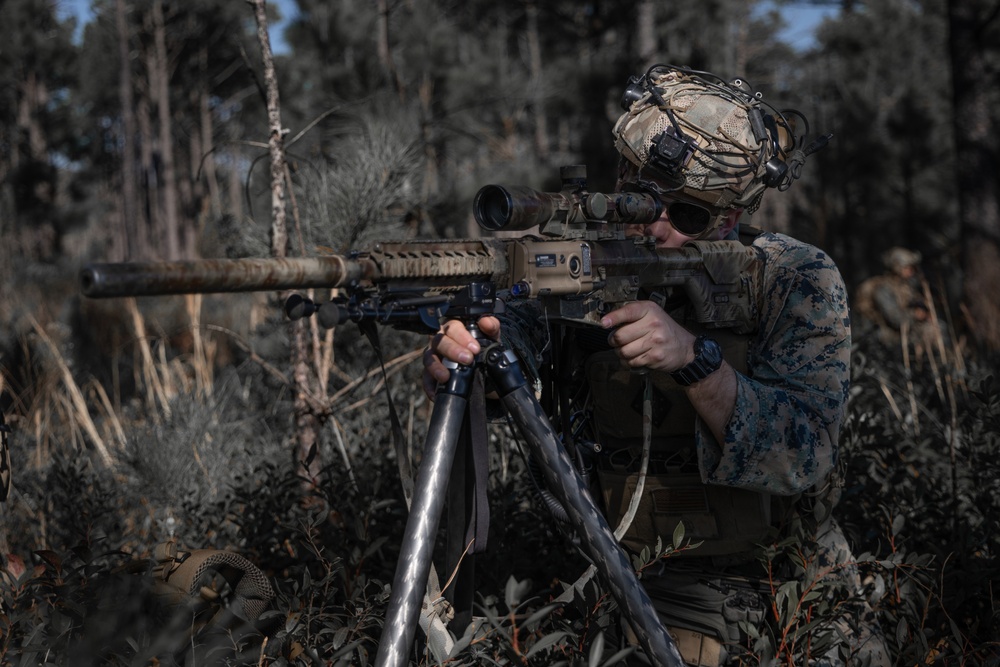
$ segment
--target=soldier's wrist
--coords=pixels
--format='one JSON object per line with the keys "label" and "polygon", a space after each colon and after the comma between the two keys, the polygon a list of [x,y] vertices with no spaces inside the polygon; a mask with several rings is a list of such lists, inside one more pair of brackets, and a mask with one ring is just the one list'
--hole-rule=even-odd
{"label": "soldier's wrist", "polygon": [[722,351],[720,346],[713,338],[703,335],[697,337],[692,346],[693,357],[691,361],[680,368],[669,373],[676,383],[682,386],[689,386],[704,379],[719,370],[723,362]]}

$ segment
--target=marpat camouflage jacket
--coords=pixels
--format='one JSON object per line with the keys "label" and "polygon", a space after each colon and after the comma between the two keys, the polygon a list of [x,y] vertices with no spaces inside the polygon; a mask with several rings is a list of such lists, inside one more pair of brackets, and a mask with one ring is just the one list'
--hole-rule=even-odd
{"label": "marpat camouflage jacket", "polygon": [[826,480],[837,463],[839,433],[845,413],[850,377],[850,326],[846,288],[839,271],[829,256],[815,247],[780,234],[764,232],[752,244],[764,251],[765,261],[762,283],[763,297],[760,327],[749,348],[747,374],[739,374],[736,405],[726,429],[724,446],[720,447],[703,423],[698,425],[697,441],[703,480],[708,483],[721,484],[784,495],[796,494]]}
{"label": "marpat camouflage jacket", "polygon": [[[781,495],[793,495],[825,482],[836,467],[839,433],[844,416],[849,387],[851,338],[846,287],[834,262],[823,251],[785,235],[763,232],[752,243],[764,252],[765,264],[760,287],[762,291],[760,327],[748,346],[747,373],[739,373],[736,404],[725,434],[726,442],[721,448],[700,419],[695,431],[703,481]],[[503,341],[517,351],[530,375],[537,377],[548,344],[531,301],[514,305],[503,317]]]}

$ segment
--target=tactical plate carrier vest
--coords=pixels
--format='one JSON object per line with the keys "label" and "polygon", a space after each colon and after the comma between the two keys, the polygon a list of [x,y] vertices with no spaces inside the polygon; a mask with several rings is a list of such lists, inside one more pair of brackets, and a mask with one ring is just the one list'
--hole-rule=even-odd
{"label": "tactical plate carrier vest", "polygon": [[[683,391],[667,373],[653,372],[648,375],[653,384],[651,452],[643,494],[636,515],[621,542],[636,551],[655,545],[658,537],[668,545],[679,522],[683,522],[685,535],[692,543],[703,542],[697,548],[680,552],[678,556],[725,556],[747,553],[764,540],[771,527],[771,495],[702,482],[695,445],[696,412]],[[585,363],[587,380],[592,393],[593,425],[602,448],[597,465],[598,478],[610,525],[616,527],[626,512],[637,483],[642,451],[643,376],[623,366],[614,350],[594,352]],[[753,334],[740,335],[726,329],[706,329],[685,321],[682,313],[671,312],[677,321],[696,335],[706,333],[719,341],[725,360],[738,372],[746,373],[748,345]]]}

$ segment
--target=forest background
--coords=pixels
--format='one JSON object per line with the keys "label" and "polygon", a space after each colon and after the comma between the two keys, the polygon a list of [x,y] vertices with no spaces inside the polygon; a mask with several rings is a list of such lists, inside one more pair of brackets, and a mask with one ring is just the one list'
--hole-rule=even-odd
{"label": "forest background", "polygon": [[[0,319],[0,405],[9,425],[10,495],[0,507],[0,664],[73,664],[69,656],[122,665],[157,656],[183,662],[195,628],[166,625],[122,571],[170,538],[187,548],[226,548],[240,552],[267,574],[277,596],[253,634],[229,633],[212,657],[221,663],[367,664],[376,646],[405,516],[384,391],[394,396],[410,448],[422,442],[430,407],[419,388],[421,336],[383,331],[387,375],[357,330],[320,331],[312,321],[288,325],[273,294],[93,301],[81,298],[76,273],[87,262],[342,252],[385,238],[455,238],[478,234],[470,215],[472,196],[486,182],[557,190],[560,165],[586,164],[592,191],[611,190],[615,161],[609,134],[627,78],[657,61],[746,78],[774,106],[801,110],[813,134],[834,133],[788,193],[768,196],[753,223],[814,243],[834,256],[854,296],[862,280],[882,272],[883,251],[901,245],[922,253],[925,297],[939,326],[933,341],[856,336],[850,418],[841,443],[845,482],[839,510],[896,664],[997,662],[999,633],[995,588],[1000,513],[1000,389],[993,378],[1000,344],[1000,208],[997,201],[998,3],[985,0],[844,0],[840,2],[431,0],[299,1],[271,70],[254,15],[261,2],[95,0],[85,27],[45,0],[5,0],[0,12]],[[545,604],[583,570],[572,540],[534,497],[515,438],[499,426],[491,432],[492,552],[480,557],[480,608],[493,632],[455,647],[452,664],[615,663],[616,611],[596,583],[572,604]],[[852,614],[819,577],[810,587],[774,591],[773,631],[746,648],[748,659],[798,664],[837,639],[832,622]],[[811,4],[832,9],[805,48],[782,42],[782,7]]]}

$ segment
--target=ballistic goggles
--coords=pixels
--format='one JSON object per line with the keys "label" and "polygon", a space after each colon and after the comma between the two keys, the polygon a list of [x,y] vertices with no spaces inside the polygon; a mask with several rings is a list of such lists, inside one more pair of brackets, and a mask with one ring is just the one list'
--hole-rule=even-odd
{"label": "ballistic goggles", "polygon": [[653,195],[662,202],[671,224],[681,234],[699,239],[704,238],[720,225],[728,210],[709,206],[703,203],[691,201],[683,197],[679,192],[666,190],[653,181],[640,178],[634,178],[620,183],[619,189],[624,192],[639,192]]}

